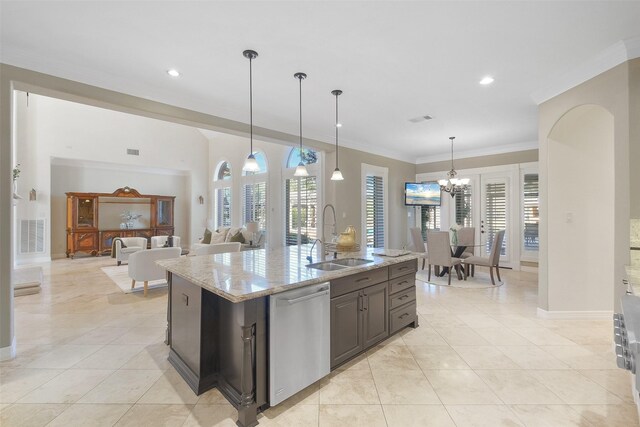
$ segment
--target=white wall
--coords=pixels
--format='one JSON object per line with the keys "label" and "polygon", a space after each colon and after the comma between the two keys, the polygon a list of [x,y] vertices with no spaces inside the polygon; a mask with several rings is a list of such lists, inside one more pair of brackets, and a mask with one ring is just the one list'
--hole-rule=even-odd
{"label": "white wall", "polygon": [[548,149],[548,206],[553,209],[548,216],[548,282],[555,285],[549,287],[549,311],[608,311],[613,309],[614,299],[614,286],[613,273],[615,269],[614,256],[615,235],[614,222],[615,199],[611,188],[614,180],[613,155],[614,121],[612,115],[600,106],[589,105],[574,108],[559,120],[549,136]]}
{"label": "white wall", "polygon": [[[83,173],[83,187],[88,191],[98,191],[97,186],[110,192],[127,184],[143,193],[152,194],[155,184],[133,186],[123,172],[133,170],[137,167],[147,171],[151,168],[174,171],[189,176],[180,178],[187,181],[186,188],[176,195],[184,204],[182,208],[187,215],[186,230],[181,236],[184,242],[190,243],[200,235],[206,222],[207,206],[197,203],[198,195],[206,196],[208,185],[208,142],[197,129],[172,123],[36,95],[29,96],[29,106],[26,105],[26,93],[20,92],[17,97],[17,161],[23,166],[18,185],[19,194],[26,200],[20,202],[17,208],[17,219],[45,219],[46,229],[51,231],[52,159],[68,159],[76,161],[97,161],[113,165],[115,172],[102,179],[110,180],[100,182],[89,173]],[[45,254],[39,254],[36,258],[51,257],[51,239],[47,237]],[[34,187],[38,194],[37,202],[28,202],[28,191]],[[126,148],[140,149],[140,156],[126,155]],[[17,263],[33,261],[35,256],[18,256]],[[166,190],[159,189],[158,194],[167,194]]]}

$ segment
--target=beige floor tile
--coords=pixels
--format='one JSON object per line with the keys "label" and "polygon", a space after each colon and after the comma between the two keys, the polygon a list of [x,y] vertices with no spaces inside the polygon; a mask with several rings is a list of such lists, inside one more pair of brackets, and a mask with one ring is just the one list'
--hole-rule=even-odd
{"label": "beige floor tile", "polygon": [[196,404],[199,398],[192,390],[181,376],[173,369],[168,369],[163,374],[140,399],[137,403],[144,404]]}
{"label": "beige floor tile", "polygon": [[338,371],[353,370],[370,370],[370,367],[367,355],[368,354],[364,353],[339,366],[335,369]]}
{"label": "beige floor tile", "polygon": [[425,426],[436,427],[457,427],[454,423],[443,405],[437,405],[383,405],[383,409],[388,427],[421,427]]}
{"label": "beige floor tile", "polygon": [[372,370],[389,371],[396,371],[415,370],[419,372],[420,368],[414,359],[413,356],[406,345],[391,345],[389,346],[378,346],[367,352],[369,364]]}
{"label": "beige floor tile", "polygon": [[365,371],[345,371],[331,375],[320,381],[319,400],[321,404],[355,404],[359,405],[366,404],[380,404],[379,396],[376,390],[375,383],[370,373]]}
{"label": "beige floor tile", "polygon": [[619,404],[623,402],[615,395],[609,392],[594,382],[590,380],[576,371],[570,370],[531,370],[530,374],[561,398],[566,404]]}
{"label": "beige floor tile", "polygon": [[518,334],[502,326],[498,328],[474,328],[475,331],[492,345],[508,346],[529,345],[533,345],[530,341]]}
{"label": "beige floor tile", "polygon": [[155,382],[163,373],[162,371],[142,370],[121,370],[116,372],[80,399],[79,403],[135,403]]}
{"label": "beige floor tile", "polygon": [[576,343],[556,333],[549,329],[541,327],[517,327],[511,329],[536,345],[542,346],[545,345],[558,345],[562,346],[569,345],[577,345]]}
{"label": "beige floor tile", "polygon": [[468,326],[474,329],[485,328],[499,328],[504,326],[490,316],[485,314],[458,314],[457,316]]}
{"label": "beige floor tile", "polygon": [[405,372],[374,372],[374,380],[381,404],[439,404],[440,401],[433,388],[426,378],[413,371]]}
{"label": "beige floor tile", "polygon": [[0,370],[0,403],[13,403],[31,391],[44,384],[64,371],[63,370],[47,369],[42,369],[4,368]]}
{"label": "beige floor tile", "polygon": [[62,369],[66,369],[71,367],[100,349],[103,345],[59,345],[61,346],[56,346],[49,352],[34,360],[34,361],[27,365],[28,368],[39,368]]}
{"label": "beige floor tile", "polygon": [[405,344],[409,346],[423,345],[434,346],[448,346],[447,342],[437,333],[435,329],[425,325],[422,325],[415,329],[408,328],[400,333]]}
{"label": "beige floor tile", "polygon": [[137,345],[106,345],[97,351],[73,366],[73,368],[84,369],[118,369],[121,367],[132,358],[143,350],[144,346],[135,344]]}
{"label": "beige floor tile", "polygon": [[590,327],[586,326],[582,326],[578,324],[567,327],[554,328],[553,331],[558,334],[580,345],[610,345],[612,341],[612,334],[611,325]]}
{"label": "beige floor tile", "polygon": [[563,404],[564,402],[548,388],[541,383],[525,370],[476,370],[476,372],[483,380],[504,403],[511,404]]}
{"label": "beige floor tile", "polygon": [[497,346],[498,349],[523,369],[555,369],[571,369],[568,365],[536,346],[533,345],[529,346]]}
{"label": "beige floor tile", "polygon": [[198,404],[194,407],[184,423],[182,427],[236,427],[237,413],[236,409],[229,404],[221,405]]}
{"label": "beige floor tile", "polygon": [[89,345],[108,344],[126,333],[131,328],[118,328],[100,327],[90,331],[71,341],[67,344],[84,345]]}
{"label": "beige floor tile", "polygon": [[130,360],[119,369],[146,369],[165,370],[171,368],[171,365],[168,360],[169,347],[163,342],[158,343],[145,346],[138,354],[129,359]]}
{"label": "beige floor tile", "polygon": [[385,417],[381,405],[320,405],[319,414],[319,427],[342,427],[347,425],[354,427],[386,427]]}
{"label": "beige floor tile", "polygon": [[579,370],[580,373],[596,383],[610,392],[613,393],[628,403],[633,403],[634,401],[632,393],[632,383],[633,379],[632,374],[628,371],[619,369],[617,370]]}
{"label": "beige floor tile", "polygon": [[457,427],[509,427],[524,426],[514,413],[506,405],[447,405],[446,408],[449,414],[454,421]]}
{"label": "beige floor tile", "polygon": [[462,327],[450,328],[436,328],[437,332],[443,337],[448,344],[452,346],[461,345],[474,345],[478,346],[485,345],[489,345],[489,343],[473,329],[467,326]]}
{"label": "beige floor tile", "polygon": [[448,346],[409,346],[409,348],[420,368],[424,370],[429,369],[470,369],[469,365],[462,359],[454,349]]}
{"label": "beige floor tile", "polygon": [[130,407],[128,404],[74,404],[68,407],[49,424],[48,427],[111,427],[125,414]]}
{"label": "beige floor tile", "polygon": [[0,411],[0,425],[11,427],[40,427],[46,425],[65,409],[68,406],[64,404],[14,404]]}
{"label": "beige floor tile", "polygon": [[259,416],[259,425],[275,427],[305,427],[318,426],[319,418],[319,405],[295,405],[293,406],[287,405],[283,402],[275,407],[270,408]]}
{"label": "beige floor tile", "polygon": [[69,369],[38,388],[29,393],[19,400],[19,403],[74,403],[115,371],[110,370],[97,370]]}
{"label": "beige floor tile", "polygon": [[501,404],[502,402],[481,379],[476,373],[470,370],[425,370],[425,375],[433,387],[441,401],[446,405],[453,404]]}
{"label": "beige floor tile", "polygon": [[511,405],[510,408],[523,423],[528,427],[594,427],[587,421],[575,410],[568,405]]}
{"label": "beige floor tile", "polygon": [[160,327],[133,327],[128,331],[110,343],[111,344],[121,345],[132,344],[139,344],[146,345],[155,344],[164,341],[166,329],[165,325]]}
{"label": "beige floor tile", "polygon": [[129,409],[119,420],[115,425],[119,427],[159,426],[170,427],[179,427],[183,425],[193,409],[194,405],[183,405],[179,404],[173,405],[154,405],[136,404]]}
{"label": "beige floor tile", "polygon": [[608,355],[603,355],[595,351],[588,347],[579,345],[572,345],[568,346],[539,346],[541,349],[567,364],[574,369],[610,369],[614,370],[618,369],[616,365],[615,357],[608,357]]}
{"label": "beige floor tile", "polygon": [[603,427],[636,427],[640,426],[638,418],[638,411],[636,405],[571,405],[571,407],[579,413],[582,419],[586,420],[594,426]]}
{"label": "beige floor tile", "polygon": [[200,395],[197,403],[202,404],[227,404],[228,402],[227,400],[221,393],[217,388],[213,388]]}
{"label": "beige floor tile", "polygon": [[502,352],[493,346],[454,346],[453,348],[472,369],[520,369],[520,367]]}

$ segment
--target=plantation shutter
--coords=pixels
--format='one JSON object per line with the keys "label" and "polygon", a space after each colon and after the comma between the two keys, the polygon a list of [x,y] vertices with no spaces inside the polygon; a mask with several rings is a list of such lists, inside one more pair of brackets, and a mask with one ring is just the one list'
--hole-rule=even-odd
{"label": "plantation shutter", "polygon": [[539,221],[539,197],[538,174],[524,174],[524,195],[523,199],[524,203],[523,210],[524,236],[523,235],[524,249],[527,251],[538,251],[539,249],[538,227]]}
{"label": "plantation shutter", "polygon": [[421,206],[421,228],[423,239],[426,240],[426,234],[428,230],[440,231],[440,206]]}
{"label": "plantation shutter", "polygon": [[224,227],[231,227],[231,187],[224,187],[226,188],[216,189],[216,224],[217,228]]}
{"label": "plantation shutter", "polygon": [[366,241],[367,247],[381,248],[385,246],[384,237],[384,199],[383,178],[379,176],[366,176]]}
{"label": "plantation shutter", "polygon": [[455,200],[455,223],[463,227],[473,227],[472,216],[472,189],[470,185],[468,185],[467,188],[456,192],[454,202]]}
{"label": "plantation shutter", "polygon": [[[489,253],[496,235],[499,230],[506,230],[507,226],[506,221],[507,210],[506,183],[500,182],[498,183],[487,183],[485,189],[485,208],[486,208],[484,224],[484,229],[487,234],[487,253]],[[501,251],[501,255],[506,255],[506,245],[507,239],[504,238]]]}
{"label": "plantation shutter", "polygon": [[298,241],[302,244],[313,242],[317,237],[317,182],[315,176],[300,178],[293,178],[285,180],[285,198],[286,220],[285,241],[287,246],[293,245],[297,245]]}
{"label": "plantation shutter", "polygon": [[258,222],[260,229],[265,230],[266,228],[266,181],[243,185],[243,193],[244,199],[242,215],[244,225],[248,222]]}

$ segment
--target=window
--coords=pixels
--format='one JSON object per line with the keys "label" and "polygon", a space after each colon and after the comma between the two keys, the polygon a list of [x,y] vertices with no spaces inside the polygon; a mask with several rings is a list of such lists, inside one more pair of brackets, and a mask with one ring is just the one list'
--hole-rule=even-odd
{"label": "window", "polygon": [[[314,242],[318,237],[318,205],[320,200],[318,172],[319,153],[311,149],[303,148],[301,156],[299,148],[291,148],[286,162],[287,168],[286,172],[290,177],[285,179],[284,185],[285,195],[285,242],[287,246]],[[293,177],[293,170],[302,160],[307,167],[310,176],[304,177]]]}
{"label": "window", "polygon": [[508,240],[506,236],[507,230],[507,186],[506,182],[485,183],[485,211],[484,230],[487,235],[486,248],[486,253],[490,253],[497,232],[501,230],[506,230],[505,236],[501,250],[501,255],[506,255],[506,245]]}
{"label": "window", "polygon": [[539,206],[538,173],[526,173],[523,179],[523,225],[524,223],[523,238],[524,250],[534,252],[539,250],[539,237],[538,233],[539,215]]}
{"label": "window", "polygon": [[455,193],[454,202],[455,223],[463,227],[473,227],[472,214],[472,190],[471,185],[468,185],[466,189],[459,191]]}
{"label": "window", "polygon": [[426,234],[428,230],[433,231],[439,231],[441,227],[440,224],[440,216],[441,206],[421,206],[421,228],[423,239],[426,240]]}
{"label": "window", "polygon": [[365,232],[366,238],[366,247],[381,248],[385,247],[384,232],[384,211],[383,188],[383,178],[380,176],[366,176],[366,228]]}
{"label": "window", "polygon": [[243,224],[250,222],[258,222],[260,230],[266,230],[267,224],[266,220],[267,212],[267,166],[265,156],[260,152],[253,152],[254,156],[260,168],[260,172],[249,172],[243,171],[243,175],[242,196],[243,200],[242,205],[242,220]]}
{"label": "window", "polygon": [[231,187],[232,173],[230,164],[225,161],[221,162],[215,175],[214,186],[214,205],[215,218],[214,222],[216,228],[231,226]]}

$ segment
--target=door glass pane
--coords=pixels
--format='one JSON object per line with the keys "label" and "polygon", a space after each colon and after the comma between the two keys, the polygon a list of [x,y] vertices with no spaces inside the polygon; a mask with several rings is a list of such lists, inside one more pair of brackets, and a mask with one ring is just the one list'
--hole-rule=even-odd
{"label": "door glass pane", "polygon": [[231,187],[224,187],[226,188],[216,189],[216,228],[225,227],[231,227]]}
{"label": "door glass pane", "polygon": [[440,231],[440,206],[421,206],[421,230],[423,239],[426,241],[426,235],[428,230],[435,231]]}
{"label": "door glass pane", "polygon": [[78,204],[77,221],[78,227],[94,227],[94,199],[79,199]]}
{"label": "door glass pane", "polygon": [[317,237],[317,188],[316,177],[312,176],[301,178],[293,178],[285,180],[285,209],[286,211],[285,238],[286,245],[295,245],[299,242],[302,244],[314,242]]}
{"label": "door glass pane", "polygon": [[524,229],[523,242],[525,251],[538,251],[539,247],[538,225],[539,223],[539,212],[538,173],[534,174],[525,174],[524,176],[523,219]]}
{"label": "door glass pane", "polygon": [[383,248],[385,244],[384,239],[384,221],[383,178],[380,176],[366,176],[366,227],[365,234],[367,247]]}
{"label": "door glass pane", "polygon": [[[498,231],[507,229],[507,201],[506,188],[507,186],[505,182],[497,182],[495,183],[489,183],[485,184],[485,209],[484,230],[486,234],[486,254],[490,253],[496,235]],[[507,240],[506,232],[501,251],[501,255],[506,255],[506,248]]]}
{"label": "door glass pane", "polygon": [[473,227],[472,214],[472,188],[469,184],[466,188],[456,192],[454,200],[455,204],[454,208],[455,210],[455,223],[463,227]]}
{"label": "door glass pane", "polygon": [[172,221],[171,220],[171,201],[163,200],[158,200],[158,213],[157,224],[162,226],[163,225],[171,225]]}
{"label": "door glass pane", "polygon": [[245,184],[243,187],[243,195],[244,199],[243,208],[243,221],[245,225],[248,222],[258,222],[261,230],[266,230],[266,182],[258,182],[251,184]]}

